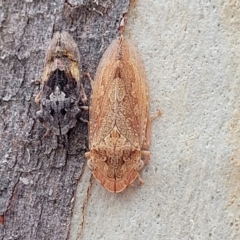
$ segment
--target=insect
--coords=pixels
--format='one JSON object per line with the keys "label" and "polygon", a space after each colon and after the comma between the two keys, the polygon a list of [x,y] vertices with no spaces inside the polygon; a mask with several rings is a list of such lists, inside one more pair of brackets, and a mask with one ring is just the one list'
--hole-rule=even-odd
{"label": "insect", "polygon": [[91,150],[84,155],[88,160],[88,165],[94,176],[108,191],[117,193],[122,191],[133,182],[137,177],[142,183],[139,172],[149,160],[150,154],[147,150],[149,146],[150,127],[151,119],[149,116],[149,96],[144,67],[137,49],[132,43],[121,35],[111,43],[103,55],[96,72],[95,79],[92,84],[92,90],[89,111],[89,149]]}
{"label": "insect", "polygon": [[87,110],[86,106],[79,106],[79,102],[85,103],[87,99],[82,83],[80,81],[81,74],[80,65],[80,54],[76,43],[70,35],[66,31],[56,32],[51,40],[46,52],[44,63],[44,68],[41,80],[41,90],[35,99],[35,103],[40,104],[40,110],[37,114],[39,120],[47,130],[44,136],[47,136],[51,132],[55,135],[61,135],[67,133],[69,129],[75,126],[77,119],[81,114],[81,110]]}

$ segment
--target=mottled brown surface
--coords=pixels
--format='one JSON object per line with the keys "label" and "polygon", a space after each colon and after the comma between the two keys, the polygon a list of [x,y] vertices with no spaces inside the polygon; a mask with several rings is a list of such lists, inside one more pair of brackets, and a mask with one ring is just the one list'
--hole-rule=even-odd
{"label": "mottled brown surface", "polygon": [[[87,98],[81,82],[81,67],[80,54],[76,43],[70,34],[65,31],[57,31],[54,35],[47,49],[44,64],[44,69],[40,81],[40,91],[34,100],[41,107],[37,114],[39,120],[47,130],[44,137],[51,135],[49,134],[60,135],[64,135],[72,128],[76,126],[76,122],[80,119],[83,106],[86,102]],[[87,106],[85,106],[86,110]]]}
{"label": "mottled brown surface", "polygon": [[[87,124],[79,121],[76,127],[63,137],[51,136],[45,139],[42,138],[45,130],[36,118],[36,112],[38,108],[34,102],[34,97],[40,88],[31,82],[39,77],[42,70],[45,51],[54,33],[59,30],[66,30],[71,34],[77,43],[80,52],[82,63],[82,72],[94,73],[99,60],[102,54],[111,41],[116,35],[118,23],[123,13],[127,11],[128,1],[43,1],[5,1],[0,2],[0,85],[0,170],[0,214],[3,224],[0,224],[0,239],[55,239],[59,240],[67,238],[74,193],[84,162],[84,154],[87,144]],[[82,80],[86,92],[89,97],[90,87],[89,83],[83,76]]]}
{"label": "mottled brown surface", "polygon": [[[144,67],[139,53],[135,46],[127,39],[122,36],[113,41],[107,49],[103,56],[97,69],[90,102],[89,135],[89,144],[90,152],[86,153],[89,158],[89,164],[94,176],[105,188],[111,192],[121,192],[139,176],[139,171],[144,165],[141,154],[146,140],[147,124],[149,112],[148,91]],[[149,156],[149,151],[144,153]]]}

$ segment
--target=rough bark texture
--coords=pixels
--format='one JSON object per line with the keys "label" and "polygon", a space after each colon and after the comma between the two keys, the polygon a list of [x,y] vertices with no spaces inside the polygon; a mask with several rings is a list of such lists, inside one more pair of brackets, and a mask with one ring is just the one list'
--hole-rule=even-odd
{"label": "rough bark texture", "polygon": [[[92,1],[88,0],[70,1],[57,0],[39,1],[30,1],[6,0],[0,2],[0,143],[0,239],[67,239],[72,206],[77,182],[81,175],[84,162],[84,154],[87,144],[87,127],[86,123],[81,122],[65,136],[61,138],[51,135],[43,140],[45,130],[36,118],[36,112],[39,108],[34,101],[34,96],[39,92],[39,87],[32,82],[41,75],[45,51],[54,32],[60,30],[66,30],[71,34],[77,43],[81,54],[82,66],[82,72],[89,72],[94,75],[97,64],[103,52],[117,33],[117,28],[122,14],[126,12],[129,4],[127,0],[117,1]],[[84,76],[82,80],[89,98],[90,88],[89,81]]]}

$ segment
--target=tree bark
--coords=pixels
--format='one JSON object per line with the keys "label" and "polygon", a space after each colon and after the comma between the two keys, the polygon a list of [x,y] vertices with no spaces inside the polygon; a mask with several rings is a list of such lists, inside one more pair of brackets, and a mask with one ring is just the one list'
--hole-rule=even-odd
{"label": "tree bark", "polygon": [[[82,64],[82,73],[88,72],[93,76],[100,58],[112,39],[116,37],[118,25],[122,15],[128,10],[129,1],[79,0],[66,1],[60,0],[35,1],[31,0],[20,1],[16,0],[0,1],[0,120],[0,239],[58,239],[67,239],[76,185],[81,176],[84,163],[84,154],[87,148],[87,124],[79,121],[75,127],[62,137],[51,135],[47,138],[43,138],[45,130],[41,123],[36,119],[36,112],[39,108],[34,101],[34,97],[39,91],[39,87],[32,82],[41,76],[45,51],[55,31],[64,30],[69,32],[77,43],[80,51]],[[90,83],[84,75],[82,81],[89,100],[90,88]],[[87,119],[87,113],[82,117]]]}

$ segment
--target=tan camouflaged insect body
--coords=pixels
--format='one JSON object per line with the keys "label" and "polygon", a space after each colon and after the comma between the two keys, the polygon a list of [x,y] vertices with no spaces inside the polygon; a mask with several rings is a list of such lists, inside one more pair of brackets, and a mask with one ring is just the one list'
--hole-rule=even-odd
{"label": "tan camouflaged insect body", "polygon": [[121,192],[139,176],[140,181],[139,171],[149,157],[149,152],[142,149],[148,147],[146,142],[149,129],[149,109],[148,90],[143,63],[137,50],[131,42],[121,36],[113,41],[107,49],[104,54],[97,69],[95,80],[93,86],[90,105],[89,136],[89,152],[85,154],[88,159],[88,164],[94,176],[105,188],[111,192]]}

